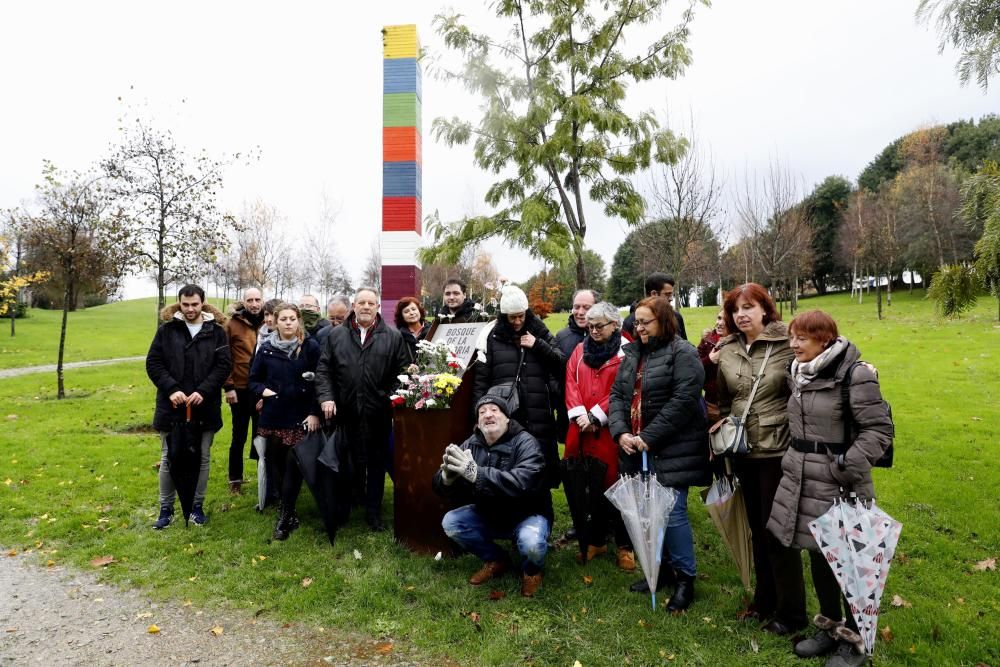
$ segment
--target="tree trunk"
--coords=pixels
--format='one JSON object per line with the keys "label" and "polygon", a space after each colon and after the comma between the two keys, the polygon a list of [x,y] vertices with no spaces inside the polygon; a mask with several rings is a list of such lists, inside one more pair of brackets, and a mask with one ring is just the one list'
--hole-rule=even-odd
{"label": "tree trunk", "polygon": [[890,271],[887,275],[887,307],[891,307],[892,291],[892,287],[893,277]]}
{"label": "tree trunk", "polygon": [[879,276],[878,272],[876,270],[876,290],[877,312],[877,316],[878,320],[882,320],[882,294]]}
{"label": "tree trunk", "polygon": [[64,374],[64,353],[69,309],[68,306],[72,292],[72,283],[68,282],[65,287],[60,336],[57,361],[57,399],[61,399],[65,398]]}
{"label": "tree trunk", "polygon": [[587,282],[586,269],[584,262],[584,255],[583,240],[581,236],[579,239],[579,246],[574,246],[574,251],[576,255],[576,289],[583,289],[588,288]]}

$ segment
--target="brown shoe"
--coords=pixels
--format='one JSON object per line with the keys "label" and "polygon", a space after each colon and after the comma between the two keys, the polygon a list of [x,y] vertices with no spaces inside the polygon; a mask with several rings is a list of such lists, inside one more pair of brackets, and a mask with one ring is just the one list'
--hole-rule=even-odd
{"label": "brown shoe", "polygon": [[501,560],[497,561],[488,561],[484,562],[483,566],[469,578],[470,585],[478,586],[492,579],[499,577],[507,571],[509,565],[506,560]]}
{"label": "brown shoe", "polygon": [[229,481],[229,491],[230,495],[236,496],[241,495],[242,481]]}
{"label": "brown shoe", "polygon": [[[586,561],[589,562],[598,556],[605,554],[607,551],[607,546],[601,546],[589,545],[587,549],[587,554]],[[576,554],[576,559],[578,563],[583,563],[583,555],[578,551]]]}
{"label": "brown shoe", "polygon": [[617,566],[622,570],[628,572],[633,572],[636,568],[635,554],[633,550],[625,548],[617,548]]}
{"label": "brown shoe", "polygon": [[521,592],[521,596],[530,598],[534,596],[541,584],[542,580],[542,573],[538,572],[537,574],[533,575],[522,574]]}

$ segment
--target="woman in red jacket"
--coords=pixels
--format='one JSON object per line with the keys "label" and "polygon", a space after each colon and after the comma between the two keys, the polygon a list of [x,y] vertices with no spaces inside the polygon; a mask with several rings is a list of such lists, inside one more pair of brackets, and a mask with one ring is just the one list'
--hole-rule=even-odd
{"label": "woman in red jacket", "polygon": [[[595,457],[608,465],[603,487],[607,488],[618,478],[618,448],[607,429],[610,393],[621,359],[621,313],[610,303],[602,302],[594,305],[587,313],[587,336],[576,346],[567,363],[565,388],[566,404],[569,427],[565,440],[565,459],[583,455]],[[614,526],[618,566],[627,571],[635,570],[635,556],[619,513],[607,503],[606,512]],[[591,535],[592,543],[588,547],[586,557],[588,561],[607,551],[606,535]],[[583,561],[583,554],[577,554],[578,560]],[[600,501],[608,503],[603,496]]]}

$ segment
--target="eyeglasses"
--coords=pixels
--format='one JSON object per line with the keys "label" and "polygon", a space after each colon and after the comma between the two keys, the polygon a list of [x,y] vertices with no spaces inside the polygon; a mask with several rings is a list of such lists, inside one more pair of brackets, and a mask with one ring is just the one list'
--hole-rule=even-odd
{"label": "eyeglasses", "polygon": [[586,327],[589,331],[596,332],[601,330],[614,323],[609,321],[601,324],[587,324]]}
{"label": "eyeglasses", "polygon": [[641,320],[637,318],[634,320],[635,326],[641,326],[645,328],[656,321],[655,319],[645,320]]}

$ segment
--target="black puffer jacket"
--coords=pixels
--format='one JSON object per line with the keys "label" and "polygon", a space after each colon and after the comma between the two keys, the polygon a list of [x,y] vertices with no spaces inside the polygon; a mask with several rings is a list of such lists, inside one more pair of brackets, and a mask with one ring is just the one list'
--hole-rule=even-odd
{"label": "black puffer jacket", "polygon": [[[304,373],[315,373],[320,355],[319,345],[313,337],[307,336],[301,345],[297,355],[293,357],[266,341],[254,357],[249,378],[249,388],[257,398],[263,398],[263,407],[259,424],[269,428],[292,428],[298,426],[310,415],[319,416],[320,412],[315,399],[315,383],[312,377],[303,377]],[[262,397],[265,388],[272,390],[277,395],[266,398]]]}
{"label": "black puffer jacket", "polygon": [[557,333],[555,337],[558,346],[567,360],[569,359],[575,349],[586,337],[587,331],[576,324],[572,314],[569,317],[568,325]]}
{"label": "black puffer jacket", "polygon": [[338,418],[356,421],[362,417],[384,417],[392,414],[389,396],[398,384],[397,378],[403,367],[409,364],[409,353],[399,332],[385,324],[381,317],[368,333],[363,347],[355,324],[355,316],[352,312],[342,325],[333,328],[325,342],[316,371],[315,383],[318,403],[335,400]]}
{"label": "black puffer jacket", "polygon": [[[646,356],[643,372],[641,403],[643,428],[638,434],[651,448],[653,455],[652,466],[661,484],[678,487],[709,484],[711,480],[708,458],[707,426],[700,402],[704,371],[695,349],[691,344],[678,338],[668,343],[652,337],[648,346],[636,341],[623,347],[624,355],[611,390],[609,428],[615,442],[623,434],[632,433],[631,407],[637,371],[641,356]],[[641,454],[627,455],[620,451],[618,471],[622,474],[634,474],[641,469]]]}
{"label": "black puffer jacket", "polygon": [[[553,412],[559,399],[561,379],[565,372],[565,358],[555,342],[554,338],[541,320],[528,309],[522,330],[516,333],[502,314],[487,338],[486,353],[486,363],[478,364],[473,393],[473,406],[493,385],[513,381],[517,375],[521,349],[525,351],[520,378],[520,409],[511,417],[519,422],[533,435],[540,440],[556,441],[557,437]],[[532,349],[522,348],[519,343],[521,336],[529,332],[537,339]]]}
{"label": "black puffer jacket", "polygon": [[192,419],[199,422],[206,429],[217,431],[222,428],[221,407],[221,390],[232,369],[228,339],[223,327],[226,317],[219,311],[206,303],[203,309],[203,324],[198,334],[192,339],[178,304],[174,303],[160,310],[162,323],[155,334],[146,358],[147,375],[157,388],[153,425],[158,431],[169,431],[181,412],[173,408],[168,396],[179,390],[188,395],[197,391],[203,398],[203,402],[192,409]]}
{"label": "black puffer jacket", "polygon": [[479,311],[475,308],[475,304],[468,296],[453,315],[448,307],[444,305],[437,315],[437,319],[442,323],[447,324],[452,324],[476,322],[482,321],[482,317]]}
{"label": "black puffer jacket", "polygon": [[491,525],[507,528],[515,525],[529,516],[544,515],[550,522],[554,519],[550,492],[546,484],[545,459],[539,442],[512,419],[506,433],[490,447],[478,429],[460,447],[472,453],[477,466],[477,476],[474,485],[461,477],[448,486],[444,484],[440,469],[435,474],[432,482],[435,492],[454,501],[459,505],[475,504],[476,508]]}

